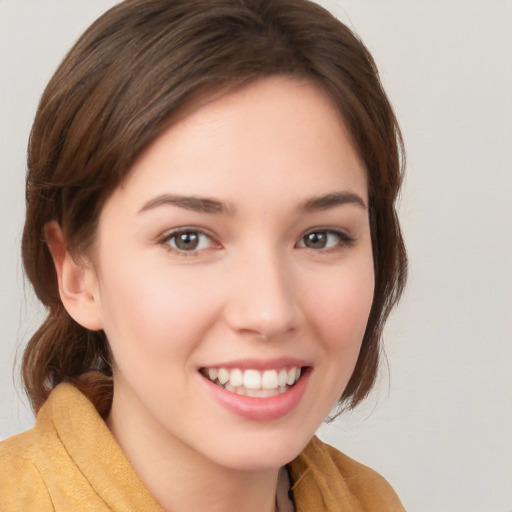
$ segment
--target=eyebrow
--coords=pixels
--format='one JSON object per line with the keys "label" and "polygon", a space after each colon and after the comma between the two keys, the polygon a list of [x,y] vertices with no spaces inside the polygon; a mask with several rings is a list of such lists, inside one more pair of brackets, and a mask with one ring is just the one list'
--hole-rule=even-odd
{"label": "eyebrow", "polygon": [[[162,206],[176,206],[188,210],[203,213],[216,214],[233,212],[233,208],[228,207],[225,203],[215,199],[205,197],[162,194],[146,202],[139,212],[140,213]],[[324,210],[346,204],[353,204],[367,210],[366,202],[357,194],[350,192],[337,192],[311,198],[307,200],[300,205],[299,209],[307,212]]]}
{"label": "eyebrow", "polygon": [[230,210],[227,205],[217,200],[209,198],[194,196],[180,196],[167,194],[163,194],[152,199],[146,203],[144,205],[138,212],[141,213],[158,207],[167,205],[174,206],[197,212],[208,213],[225,213]]}
{"label": "eyebrow", "polygon": [[365,210],[368,208],[364,200],[357,194],[350,192],[338,192],[327,194],[322,196],[314,197],[305,201],[301,206],[301,209],[305,211],[313,211],[324,210],[346,204],[353,204],[360,207]]}

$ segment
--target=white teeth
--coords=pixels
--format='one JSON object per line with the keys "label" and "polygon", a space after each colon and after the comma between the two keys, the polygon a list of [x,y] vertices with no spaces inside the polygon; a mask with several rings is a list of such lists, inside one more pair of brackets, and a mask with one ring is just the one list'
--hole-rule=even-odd
{"label": "white teeth", "polygon": [[263,375],[261,381],[261,388],[264,389],[274,389],[278,388],[279,383],[278,382],[278,378],[277,371],[275,370],[267,370],[262,373],[264,374]]}
{"label": "white teeth", "polygon": [[247,390],[242,386],[239,387],[235,389],[235,393],[239,395],[246,396],[249,390]]}
{"label": "white teeth", "polygon": [[226,384],[230,379],[230,374],[227,369],[221,368],[218,371],[218,375],[217,377],[219,381],[222,385]]}
{"label": "white teeth", "polygon": [[[245,390],[246,397],[247,396],[258,398],[265,398],[269,397],[276,396],[288,390],[286,388],[282,390],[275,389],[269,390],[262,389],[254,390]],[[236,392],[238,393],[240,389],[246,389],[244,388],[239,388]]]}
{"label": "white teeth", "polygon": [[287,376],[286,384],[291,385],[295,383],[295,368],[293,368],[289,370]]}
{"label": "white teeth", "polygon": [[230,383],[233,387],[237,387],[242,386],[242,385],[244,381],[244,376],[240,369],[235,369],[231,371]]}
{"label": "white teeth", "polygon": [[261,380],[262,380],[260,372],[256,370],[245,370],[243,377],[243,385],[246,389],[250,389],[255,390],[261,389]]}
{"label": "white teeth", "polygon": [[227,390],[242,395],[257,397],[263,397],[274,396],[286,391],[299,380],[301,373],[301,367],[294,367],[287,369],[271,369],[261,372],[255,369],[242,370],[237,368],[232,369],[220,368],[209,368],[202,373],[212,381],[223,387]]}

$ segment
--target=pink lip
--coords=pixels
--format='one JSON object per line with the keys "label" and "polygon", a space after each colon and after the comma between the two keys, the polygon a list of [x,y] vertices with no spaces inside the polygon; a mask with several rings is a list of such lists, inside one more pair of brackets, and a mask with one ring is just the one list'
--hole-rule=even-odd
{"label": "pink lip", "polygon": [[204,368],[221,368],[232,369],[237,368],[242,370],[251,369],[262,371],[269,369],[291,368],[296,367],[307,367],[311,366],[311,362],[294,358],[284,357],[269,360],[247,359],[242,359],[235,361],[224,362],[212,364],[213,365],[204,366]]}
{"label": "pink lip", "polygon": [[[256,398],[238,395],[223,388],[215,384],[205,377],[201,375],[202,380],[207,389],[218,403],[230,411],[240,416],[251,420],[262,421],[268,421],[280,418],[291,412],[299,403],[303,396],[306,389],[310,374],[310,368],[307,368],[297,383],[285,392],[275,396],[262,398]],[[271,368],[286,367],[286,363],[281,365],[271,366]],[[248,366],[248,368],[261,368],[258,366]],[[235,365],[236,368],[242,368]],[[299,366],[295,364],[291,366]]]}

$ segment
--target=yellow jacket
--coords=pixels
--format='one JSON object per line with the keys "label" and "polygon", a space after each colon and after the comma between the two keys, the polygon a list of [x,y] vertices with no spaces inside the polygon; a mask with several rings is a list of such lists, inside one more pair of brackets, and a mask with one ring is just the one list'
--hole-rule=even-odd
{"label": "yellow jacket", "polygon": [[[38,414],[34,428],[0,443],[0,512],[162,512],[162,509],[147,489],[128,461],[91,402],[71,384],[60,384],[54,390]],[[289,464],[293,493],[297,512],[398,512],[405,511],[394,491],[381,476],[314,437],[297,458]]]}

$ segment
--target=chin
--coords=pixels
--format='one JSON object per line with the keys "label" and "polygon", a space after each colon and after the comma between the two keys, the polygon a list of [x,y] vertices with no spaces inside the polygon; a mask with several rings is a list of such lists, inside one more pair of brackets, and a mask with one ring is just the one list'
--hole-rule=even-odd
{"label": "chin", "polygon": [[285,465],[297,457],[313,436],[316,431],[299,433],[296,426],[292,434],[289,429],[285,431],[275,432],[269,432],[268,429],[253,430],[242,436],[230,436],[227,441],[229,445],[220,453],[216,450],[217,453],[210,455],[222,466],[241,471],[266,471],[276,469]]}

